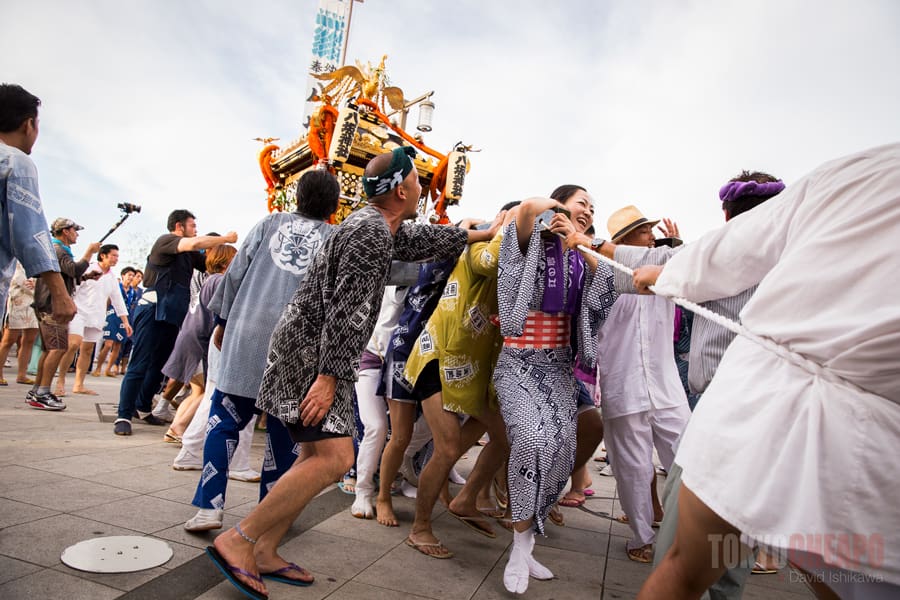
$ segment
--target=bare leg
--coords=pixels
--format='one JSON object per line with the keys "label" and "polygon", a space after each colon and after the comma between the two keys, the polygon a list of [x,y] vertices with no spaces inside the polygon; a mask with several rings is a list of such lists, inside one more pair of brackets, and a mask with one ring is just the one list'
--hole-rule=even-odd
{"label": "bare leg", "polygon": [[379,492],[376,504],[376,518],[381,525],[396,527],[398,523],[392,507],[391,492],[391,486],[398,472],[405,451],[409,444],[416,416],[416,408],[414,404],[392,400],[388,400],[389,405],[391,428],[391,437],[384,449],[381,462]]}
{"label": "bare leg", "polygon": [[575,459],[571,477],[572,481],[570,491],[562,497],[568,502],[561,504],[571,506],[585,501],[584,489],[589,485],[590,477],[586,465],[603,438],[603,424],[599,411],[595,409],[588,409],[579,414],[577,425],[577,441]]}
{"label": "bare leg", "polygon": [[662,521],[664,516],[664,512],[659,498],[657,486],[657,476],[654,470],[654,472],[650,484],[651,498],[653,507],[654,521]]}
{"label": "bare leg", "polygon": [[173,400],[178,394],[184,386],[184,382],[178,381],[170,378],[166,384],[161,395],[163,398],[171,404]]}
{"label": "bare leg", "polygon": [[49,352],[42,348],[38,361],[37,365],[37,369],[35,378],[35,382],[32,389],[36,391],[41,384],[41,382],[44,370],[44,365]]}
{"label": "bare leg", "polygon": [[84,380],[89,369],[95,342],[82,342],[80,346],[80,350],[76,365],[75,382],[73,386],[73,393],[83,393],[93,395],[97,393],[84,387]]}
{"label": "bare leg", "polygon": [[[353,444],[349,436],[321,440],[302,444],[303,454],[279,480],[266,497],[239,525],[245,535],[258,541],[255,545],[248,542],[239,535],[235,529],[231,529],[218,536],[214,542],[215,547],[229,564],[257,575],[261,566],[287,565],[275,552],[283,536],[311,499],[327,487],[349,469],[353,462]],[[265,594],[266,588],[262,583],[235,575],[251,587]]]}
{"label": "bare leg", "polygon": [[59,371],[57,384],[55,393],[58,397],[65,395],[66,379],[66,374],[82,342],[82,336],[71,334],[68,337],[68,348],[61,357],[60,361],[57,366]]}
{"label": "bare leg", "polygon": [[741,557],[731,557],[731,548],[739,537],[739,531],[714,513],[683,484],[678,497],[679,511],[677,527],[674,541],[659,565],[645,582],[638,595],[639,600],[663,598],[677,600],[699,598],[707,588],[719,578],[726,568],[726,556],[736,561],[750,551],[746,546],[740,545]]}
{"label": "bare leg", "polygon": [[[120,371],[124,371],[124,369],[118,369],[115,363],[121,349],[121,342],[111,342],[108,361],[104,373],[107,376],[114,376],[120,373]],[[102,361],[98,361],[98,370]]]}
{"label": "bare leg", "polygon": [[[485,426],[489,435],[489,442],[483,448],[464,486],[457,496],[451,501],[449,508],[453,513],[470,516],[479,516],[479,507],[487,506],[491,497],[488,491],[493,475],[502,465],[509,453],[509,447],[505,432],[505,425],[499,411],[486,409],[483,414],[475,418]],[[461,452],[467,448],[461,447]]]}
{"label": "bare leg", "polygon": [[61,361],[67,351],[65,350],[51,350],[43,352],[41,359],[44,365],[39,364],[40,375],[39,386],[48,388],[52,385],[54,376]]}
{"label": "bare leg", "polygon": [[17,382],[22,383],[26,383],[30,380],[27,375],[27,369],[32,357],[34,343],[36,339],[38,331],[37,329],[25,329],[22,334],[21,343],[17,357],[17,364],[18,368],[17,375]]}
{"label": "bare leg", "polygon": [[177,409],[175,417],[169,429],[170,432],[174,433],[178,436],[182,435],[190,423],[200,403],[205,392],[205,388],[203,375],[196,375],[191,381],[191,395],[184,400]]}
{"label": "bare leg", "polygon": [[[14,345],[19,338],[22,330],[15,329],[10,329],[4,326],[3,330],[2,341],[0,341],[0,369],[2,369],[2,365],[4,365],[12,346]],[[21,351],[19,353],[21,356]]]}
{"label": "bare leg", "polygon": [[91,375],[96,377],[101,375],[101,369],[106,360],[108,355],[110,355],[113,344],[112,340],[105,340],[101,346],[96,362],[95,368],[91,373]]}
{"label": "bare leg", "polygon": [[[412,541],[418,544],[436,544],[438,541],[432,533],[431,518],[434,505],[452,466],[459,457],[460,435],[460,428],[457,415],[443,410],[442,395],[438,392],[422,402],[423,413],[432,432],[434,443],[434,452],[420,475],[417,493],[415,519],[409,536]],[[446,552],[439,546],[423,546],[418,547],[421,552],[428,554]]]}

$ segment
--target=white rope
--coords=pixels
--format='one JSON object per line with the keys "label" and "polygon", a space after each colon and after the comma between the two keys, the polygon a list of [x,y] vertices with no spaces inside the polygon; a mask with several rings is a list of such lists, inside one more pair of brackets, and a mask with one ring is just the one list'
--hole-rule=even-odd
{"label": "white rope", "polygon": [[[676,304],[733,332],[754,342],[769,351],[814,375],[833,383],[848,386],[856,391],[868,394],[872,393],[826,369],[817,363],[768,339],[751,332],[742,325],[685,298],[659,294],[666,297]],[[606,257],[583,245],[578,245],[577,249],[630,276],[634,273],[633,269],[612,259]],[[655,286],[650,286],[649,290],[656,293]]]}

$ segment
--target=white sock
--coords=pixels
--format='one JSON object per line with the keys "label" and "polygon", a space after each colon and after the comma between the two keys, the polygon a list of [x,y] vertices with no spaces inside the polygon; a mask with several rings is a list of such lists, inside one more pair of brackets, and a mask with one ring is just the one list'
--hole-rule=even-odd
{"label": "white sock", "polygon": [[530,576],[538,580],[549,580],[554,578],[553,573],[546,567],[534,559],[533,555],[529,555],[527,562]]}
{"label": "white sock", "polygon": [[357,492],[356,498],[351,507],[351,514],[356,517],[360,517],[370,519],[374,517],[374,507],[371,498],[366,494]]}
{"label": "white sock", "polygon": [[198,511],[197,516],[209,517],[213,518],[217,517],[220,511],[216,509],[207,509],[200,508]]}
{"label": "white sock", "polygon": [[522,594],[527,590],[530,572],[528,561],[531,555],[534,543],[534,530],[530,528],[524,532],[514,531],[513,547],[511,551],[509,560],[505,568],[503,580],[505,588],[512,593]]}
{"label": "white sock", "polygon": [[413,486],[408,482],[404,478],[400,485],[400,490],[403,496],[409,498],[415,499],[417,496],[417,488]]}

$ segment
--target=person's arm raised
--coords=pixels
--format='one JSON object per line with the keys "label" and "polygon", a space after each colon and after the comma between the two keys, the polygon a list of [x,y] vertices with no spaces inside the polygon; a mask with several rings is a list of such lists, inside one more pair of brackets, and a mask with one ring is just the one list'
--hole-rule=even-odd
{"label": "person's arm raised", "polygon": [[524,254],[527,252],[536,217],[543,212],[559,205],[557,201],[552,199],[539,197],[534,197],[526,200],[521,203],[516,217],[516,224],[517,234],[520,250]]}
{"label": "person's arm raised", "polygon": [[198,250],[203,250],[215,247],[225,243],[235,243],[238,238],[236,232],[231,231],[226,234],[221,236],[199,236],[188,238],[184,237],[179,240],[177,248],[177,252],[186,252]]}

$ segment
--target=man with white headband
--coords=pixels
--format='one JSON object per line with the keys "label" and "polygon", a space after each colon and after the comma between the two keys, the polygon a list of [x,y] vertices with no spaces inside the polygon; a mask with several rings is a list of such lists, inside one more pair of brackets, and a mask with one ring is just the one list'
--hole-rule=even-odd
{"label": "man with white headband", "polygon": [[[458,257],[467,241],[486,241],[490,232],[404,223],[415,216],[422,189],[413,160],[414,149],[405,147],[374,157],[367,166],[362,180],[369,204],[344,220],[322,247],[290,303],[286,306],[271,338],[268,361],[257,400],[257,407],[282,420],[294,441],[301,444],[301,455],[256,508],[232,529],[218,536],[206,552],[230,582],[251,598],[267,598],[263,577],[295,585],[311,585],[311,573],[277,556],[277,547],[286,532],[312,498],[342,476],[353,463],[355,427],[353,390],[362,352],[373,331],[393,258],[407,262]],[[259,565],[284,564],[282,568],[260,573]]]}

